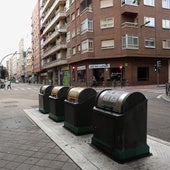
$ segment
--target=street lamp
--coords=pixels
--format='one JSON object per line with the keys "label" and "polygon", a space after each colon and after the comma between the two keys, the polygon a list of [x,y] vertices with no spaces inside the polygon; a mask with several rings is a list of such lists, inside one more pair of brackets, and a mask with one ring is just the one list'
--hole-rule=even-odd
{"label": "street lamp", "polygon": [[150,23],[150,21],[145,22],[144,24],[140,25],[140,29],[141,28]]}
{"label": "street lamp", "polygon": [[2,63],[4,60],[5,59],[9,56],[12,56],[10,55],[14,56],[16,54],[20,54],[22,53],[17,53],[17,51],[13,52],[15,53],[10,53],[6,55],[1,59],[0,64],[0,78],[1,76],[1,72],[2,66],[1,68]]}

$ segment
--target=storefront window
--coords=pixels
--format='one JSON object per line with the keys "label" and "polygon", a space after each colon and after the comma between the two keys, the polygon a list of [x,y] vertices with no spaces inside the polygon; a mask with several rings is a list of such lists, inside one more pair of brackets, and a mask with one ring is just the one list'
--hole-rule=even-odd
{"label": "storefront window", "polygon": [[137,71],[137,75],[138,81],[148,81],[149,79],[149,68],[147,67],[138,67]]}
{"label": "storefront window", "polygon": [[79,83],[80,82],[85,82],[86,76],[86,70],[78,70],[77,73]]}

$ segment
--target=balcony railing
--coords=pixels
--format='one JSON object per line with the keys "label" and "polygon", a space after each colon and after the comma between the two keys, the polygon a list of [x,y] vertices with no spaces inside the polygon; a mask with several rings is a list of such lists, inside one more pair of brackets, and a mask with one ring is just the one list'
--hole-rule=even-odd
{"label": "balcony railing", "polygon": [[55,1],[51,7],[45,15],[45,16],[43,20],[43,24],[49,16],[56,7],[60,1],[64,1],[63,2],[66,0],[55,0]]}
{"label": "balcony railing", "polygon": [[126,27],[133,28],[138,28],[138,23],[130,22],[125,22],[121,24],[122,29],[123,28],[128,28]]}
{"label": "balcony railing", "polygon": [[43,58],[51,54],[56,52],[57,51],[61,49],[66,49],[67,47],[66,42],[64,41],[62,42],[58,42],[55,46],[51,47],[50,47],[46,50],[45,50],[43,54]]}
{"label": "balcony railing", "polygon": [[44,69],[47,68],[49,68],[60,65],[67,64],[67,58],[65,57],[61,57],[63,58],[52,61],[44,63],[42,64],[44,65],[42,65]]}
{"label": "balcony railing", "polygon": [[87,12],[92,12],[92,8],[90,7],[89,7],[85,8],[85,9],[81,11],[81,15],[82,15]]}
{"label": "balcony railing", "polygon": [[47,0],[45,3],[41,4],[42,10],[41,8],[42,13],[43,13],[50,1],[51,0]]}
{"label": "balcony railing", "polygon": [[52,39],[56,37],[61,33],[66,33],[66,27],[62,27],[60,28],[55,31],[47,38],[46,39],[43,43],[42,45],[44,46],[45,45],[49,43]]}
{"label": "balcony railing", "polygon": [[46,27],[43,32],[43,35],[46,31],[47,33],[47,29],[48,31],[50,27],[61,17],[66,17],[66,11],[65,10],[61,10],[57,12],[55,17],[52,19],[50,23],[46,25]]}

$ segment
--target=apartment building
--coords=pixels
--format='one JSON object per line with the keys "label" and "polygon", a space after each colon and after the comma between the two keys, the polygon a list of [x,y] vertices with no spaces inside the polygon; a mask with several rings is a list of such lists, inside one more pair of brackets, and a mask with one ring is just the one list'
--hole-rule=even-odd
{"label": "apartment building", "polygon": [[34,82],[41,83],[41,44],[40,27],[40,0],[37,0],[37,2],[33,10],[31,20],[32,18],[32,58],[33,64]]}
{"label": "apartment building", "polygon": [[71,85],[76,86],[91,86],[93,76],[95,77],[99,85],[110,86],[115,79],[117,83],[123,83],[126,85],[144,85],[160,83],[165,83],[168,81],[170,74],[168,70],[170,66],[170,0],[143,0],[139,5],[132,0],[66,0],[67,32],[67,56],[70,67]]}
{"label": "apartment building", "polygon": [[66,15],[65,4],[65,0],[41,0],[40,4],[41,4],[40,16],[41,18],[41,39],[42,37],[41,43],[42,52],[41,50],[42,67],[42,72],[41,74],[42,82],[46,84],[47,83],[51,83],[61,85],[69,85],[70,83],[70,76],[69,67],[67,63],[66,52],[67,54],[66,37]]}
{"label": "apartment building", "polygon": [[34,83],[36,79],[35,80],[35,75],[33,73],[33,63],[32,56],[32,52],[31,48],[28,48],[25,52],[25,82],[29,82],[29,80],[33,83]]}

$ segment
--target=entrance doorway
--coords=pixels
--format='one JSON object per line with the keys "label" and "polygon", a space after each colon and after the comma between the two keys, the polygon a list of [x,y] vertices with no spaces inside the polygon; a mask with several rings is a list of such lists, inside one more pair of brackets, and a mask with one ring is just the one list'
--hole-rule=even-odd
{"label": "entrance doorway", "polygon": [[123,67],[119,68],[121,67],[115,67],[110,69],[111,73],[111,77],[112,85],[114,86],[121,85],[122,86],[124,74],[124,73],[123,69],[124,71]]}
{"label": "entrance doorway", "polygon": [[100,69],[93,69],[93,77],[94,75],[97,82],[98,87],[99,86],[103,85],[104,79],[104,69],[102,68]]}

